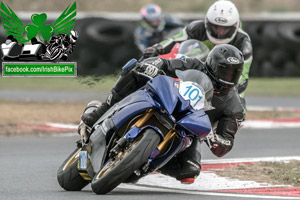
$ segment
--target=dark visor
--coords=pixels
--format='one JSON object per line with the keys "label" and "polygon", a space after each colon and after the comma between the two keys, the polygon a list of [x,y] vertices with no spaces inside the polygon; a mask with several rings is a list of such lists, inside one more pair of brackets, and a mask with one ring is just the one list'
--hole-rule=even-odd
{"label": "dark visor", "polygon": [[237,23],[231,26],[222,26],[210,23],[207,19],[206,23],[206,27],[209,34],[213,37],[218,39],[222,39],[231,38],[232,36],[235,32],[237,27]]}
{"label": "dark visor", "polygon": [[216,73],[216,78],[217,76],[219,80],[222,85],[226,87],[232,87],[236,84],[237,84],[241,75],[243,67],[243,63],[239,63],[241,64],[234,64],[236,65],[231,64],[231,65],[226,64],[226,67],[218,67],[218,69]]}

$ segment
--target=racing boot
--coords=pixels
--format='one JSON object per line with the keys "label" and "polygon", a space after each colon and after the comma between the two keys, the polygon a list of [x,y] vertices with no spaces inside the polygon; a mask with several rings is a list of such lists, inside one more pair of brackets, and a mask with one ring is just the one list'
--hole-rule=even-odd
{"label": "racing boot", "polygon": [[191,146],[181,153],[180,153],[178,157],[181,168],[181,169],[178,173],[176,178],[182,182],[180,183],[186,184],[190,184],[194,183],[194,181],[200,173],[201,169],[201,163],[200,165],[201,159],[201,143],[199,139],[195,138],[192,143]]}
{"label": "racing boot", "polygon": [[171,159],[166,165],[162,167],[159,171],[164,174],[175,178],[181,181],[181,183],[186,184],[192,184],[197,177],[200,173],[201,169],[200,160],[201,162],[201,153],[200,144],[201,146],[200,140],[195,138],[192,143],[190,147],[189,147],[178,155],[178,156]]}

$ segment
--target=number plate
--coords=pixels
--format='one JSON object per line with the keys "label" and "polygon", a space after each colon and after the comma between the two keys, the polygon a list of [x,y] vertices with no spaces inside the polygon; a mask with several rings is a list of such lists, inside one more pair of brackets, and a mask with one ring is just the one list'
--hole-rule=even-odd
{"label": "number plate", "polygon": [[202,91],[197,84],[193,82],[188,81],[186,82],[180,82],[179,91],[179,93],[185,100],[189,100],[190,102],[191,107],[196,110],[200,110],[200,109],[204,108],[204,104],[205,96]]}
{"label": "number plate", "polygon": [[81,151],[80,154],[80,168],[82,169],[86,169],[87,167],[87,151]]}

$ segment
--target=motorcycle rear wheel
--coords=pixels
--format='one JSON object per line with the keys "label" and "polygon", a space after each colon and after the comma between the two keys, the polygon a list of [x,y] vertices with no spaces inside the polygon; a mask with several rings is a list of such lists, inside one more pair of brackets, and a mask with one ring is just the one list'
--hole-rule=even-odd
{"label": "motorcycle rear wheel", "polygon": [[82,150],[78,148],[74,150],[62,164],[59,168],[57,174],[57,179],[59,183],[60,186],[67,191],[79,191],[83,188],[88,184],[89,184],[89,181],[84,180],[79,173],[78,170],[77,166],[78,162],[78,157],[75,156]]}
{"label": "motorcycle rear wheel", "polygon": [[103,168],[100,171],[93,179],[91,187],[93,191],[97,194],[105,194],[111,191],[121,183],[124,181],[134,173],[134,171],[138,169],[145,163],[160,141],[160,136],[152,129],[145,129],[141,135],[135,139],[135,140],[127,150],[122,151],[117,155],[116,155],[114,160],[110,159],[105,163]]}

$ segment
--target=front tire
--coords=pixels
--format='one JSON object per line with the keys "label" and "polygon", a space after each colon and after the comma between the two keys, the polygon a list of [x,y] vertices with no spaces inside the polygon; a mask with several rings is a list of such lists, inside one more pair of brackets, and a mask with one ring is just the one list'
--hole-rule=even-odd
{"label": "front tire", "polygon": [[63,50],[61,48],[55,47],[54,51],[52,48],[50,55],[50,60],[52,61],[57,59],[63,54]]}
{"label": "front tire", "polygon": [[91,187],[94,192],[98,194],[105,194],[111,191],[121,183],[124,181],[134,173],[134,171],[138,169],[145,163],[160,141],[160,136],[152,129],[145,129],[141,135],[137,137],[130,147],[117,155],[116,155],[114,160],[109,159],[104,165],[104,166],[100,171],[93,179]]}
{"label": "front tire", "polygon": [[57,174],[57,178],[60,186],[67,191],[79,191],[86,186],[89,182],[89,181],[84,180],[80,175],[77,167],[78,161],[78,157],[75,156],[82,150],[77,148],[72,152],[59,168]]}

